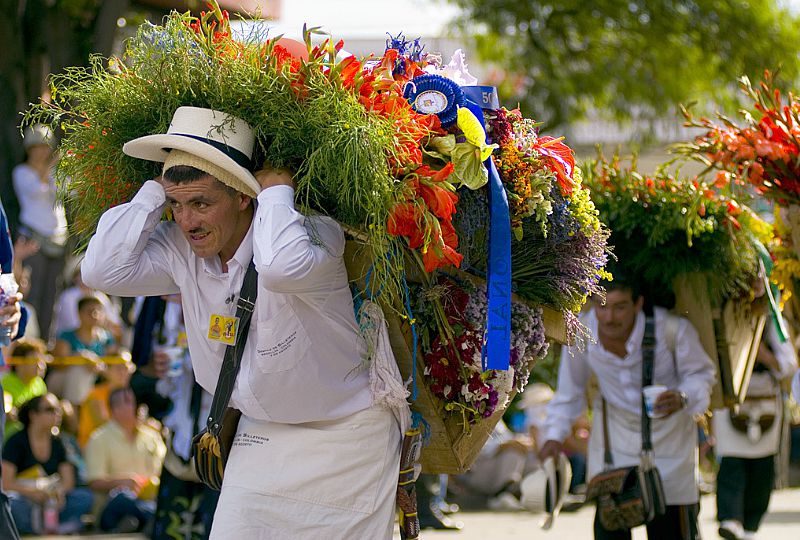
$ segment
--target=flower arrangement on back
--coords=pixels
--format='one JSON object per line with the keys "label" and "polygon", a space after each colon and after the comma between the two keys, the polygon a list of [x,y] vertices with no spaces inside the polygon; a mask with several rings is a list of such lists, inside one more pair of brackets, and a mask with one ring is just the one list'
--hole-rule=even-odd
{"label": "flower arrangement on back", "polygon": [[585,166],[586,180],[604,223],[613,230],[612,239],[618,260],[637,275],[641,276],[652,293],[671,291],[674,279],[682,273],[704,272],[708,275],[710,296],[715,302],[749,295],[754,277],[758,274],[758,256],[754,242],[768,244],[772,238],[772,228],[743,203],[696,178],[687,178],[660,168],[653,176],[637,172],[635,164],[628,168],[621,167],[617,155],[610,161],[601,156]]}
{"label": "flower arrangement on back", "polygon": [[[120,151],[124,143],[150,133],[163,133],[177,107],[188,105],[226,112],[244,120],[256,132],[256,157],[273,166],[295,170],[296,202],[303,211],[325,213],[335,218],[362,242],[372,261],[367,296],[413,319],[406,307],[406,278],[414,276],[430,288],[438,285],[438,271],[460,268],[484,277],[487,271],[488,219],[486,159],[495,154],[504,193],[510,199],[514,238],[511,248],[512,276],[521,298],[565,312],[571,337],[580,331],[575,315],[589,294],[600,292],[599,282],[608,256],[607,231],[599,222],[569,148],[560,139],[539,135],[533,121],[523,118],[520,112],[485,108],[481,119],[462,103],[440,114],[425,111],[426,96],[413,95],[424,75],[450,87],[471,84],[459,52],[449,64],[424,53],[419,42],[391,38],[380,57],[357,58],[343,54],[343,43],[327,39],[314,46],[317,29],[304,29],[304,45],[296,48],[281,40],[256,33],[239,40],[232,36],[228,15],[212,2],[210,11],[197,16],[172,12],[161,26],[145,24],[129,42],[123,58],[93,58],[91,69],[73,68],[53,78],[52,102],[33,106],[26,121],[48,123],[64,131],[58,177],[75,218],[73,232],[84,237],[91,235],[103,210],[130,199],[143,181],[159,173],[150,162],[132,159]],[[437,307],[429,323],[446,340],[455,338],[451,320]],[[458,371],[469,383],[473,356],[461,356],[446,342],[452,361],[463,362]],[[484,416],[489,409],[473,400],[479,393],[470,391],[471,412],[464,417],[467,423]],[[526,315],[514,323],[518,308],[512,308],[512,324],[541,328]],[[526,380],[528,362],[516,365],[513,379]],[[470,320],[476,334],[484,331],[486,314]],[[496,387],[501,405],[513,387]],[[493,373],[482,380],[499,380],[503,376]],[[480,297],[476,289],[470,289],[470,297]],[[435,305],[443,299],[428,296]]]}
{"label": "flower arrangement on back", "polygon": [[739,82],[743,92],[753,103],[751,111],[745,110],[741,112],[742,122],[738,124],[723,115],[718,115],[718,122],[702,117],[696,120],[689,110],[683,109],[687,127],[701,128],[706,131],[692,142],[676,145],[676,151],[701,162],[710,170],[717,170],[714,183],[719,188],[735,185],[752,184],[759,193],[782,204],[800,204],[800,100],[790,92],[784,102],[774,74],[767,70],[764,74],[764,79],[755,89],[747,77],[742,77]]}

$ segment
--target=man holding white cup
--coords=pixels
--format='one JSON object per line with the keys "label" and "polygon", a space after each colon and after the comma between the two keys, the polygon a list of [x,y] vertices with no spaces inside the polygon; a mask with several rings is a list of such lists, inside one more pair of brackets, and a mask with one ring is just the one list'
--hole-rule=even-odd
{"label": "man holding white cup", "polygon": [[[642,389],[642,344],[645,333],[644,297],[639,294],[637,282],[627,281],[621,270],[614,270],[614,281],[605,283],[607,294],[605,302],[594,298],[591,309],[580,317],[594,340],[583,349],[575,346],[563,348],[556,393],[549,405],[540,458],[558,455],[569,427],[587,406],[586,390],[595,375],[600,390],[593,407],[593,423],[589,444],[587,480],[601,472],[603,465],[603,399],[608,413],[606,418],[614,467],[638,465],[640,461],[643,392],[651,406],[651,432],[656,465],[662,477],[667,506],[666,514],[657,517],[647,525],[649,540],[693,540],[699,537],[696,519],[698,492],[696,483],[697,431],[693,416],[707,410],[715,377],[715,367],[701,345],[696,331],[687,320],[672,315],[658,307],[653,309],[655,340],[652,385]],[[594,539],[603,540],[631,539],[631,530],[607,531],[595,516]]]}

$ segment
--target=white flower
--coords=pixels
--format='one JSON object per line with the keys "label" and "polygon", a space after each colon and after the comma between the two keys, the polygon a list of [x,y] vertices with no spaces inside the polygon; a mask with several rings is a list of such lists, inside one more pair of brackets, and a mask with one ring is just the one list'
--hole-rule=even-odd
{"label": "white flower", "polygon": [[505,371],[498,371],[491,383],[494,388],[498,391],[498,394],[508,394],[511,390],[514,378],[514,368],[509,366],[509,369]]}
{"label": "white flower", "polygon": [[472,393],[469,389],[469,385],[467,384],[463,384],[461,388],[461,394],[465,397],[467,401],[473,401],[476,397],[474,393]]}
{"label": "white flower", "polygon": [[469,73],[467,64],[462,49],[457,49],[454,53],[449,63],[445,66],[438,68],[433,65],[429,65],[424,68],[426,72],[442,76],[452,80],[461,86],[474,86],[478,84],[478,79]]}

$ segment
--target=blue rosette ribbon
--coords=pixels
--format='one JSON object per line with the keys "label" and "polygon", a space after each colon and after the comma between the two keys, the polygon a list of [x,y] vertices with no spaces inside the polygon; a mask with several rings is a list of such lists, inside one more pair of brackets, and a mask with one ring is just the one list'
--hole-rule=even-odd
{"label": "blue rosette ribbon", "polygon": [[[483,369],[508,370],[510,365],[511,331],[511,234],[510,215],[506,193],[491,155],[484,162],[489,174],[489,198],[490,210],[489,259],[487,271],[487,287],[488,307],[482,352]],[[411,80],[404,89],[404,96],[418,113],[436,114],[444,127],[449,127],[457,121],[459,107],[467,107],[478,120],[485,134],[484,109],[499,109],[496,88],[488,86],[460,86],[448,78],[433,74],[424,74]]]}
{"label": "blue rosette ribbon", "polygon": [[453,81],[443,76],[432,74],[425,74],[413,78],[404,87],[404,96],[411,104],[413,109],[422,114],[437,114],[443,127],[449,127],[456,122],[458,108],[465,105],[465,96],[460,86]]}

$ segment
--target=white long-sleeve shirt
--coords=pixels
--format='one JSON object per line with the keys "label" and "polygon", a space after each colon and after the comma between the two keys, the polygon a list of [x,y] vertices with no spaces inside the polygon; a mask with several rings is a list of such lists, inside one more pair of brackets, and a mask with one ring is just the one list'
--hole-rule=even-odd
{"label": "white long-sleeve shirt", "polygon": [[197,258],[175,222],[160,222],[166,200],[162,185],[148,180],[130,202],[110,209],[102,216],[82,264],[83,281],[89,286],[118,296],[181,294],[191,359],[198,383],[213,395],[226,345],[207,338],[211,314],[234,317],[237,302],[225,302],[232,295],[238,297],[247,267],[252,257],[258,274],[258,298],[231,403],[252,419],[291,423],[338,419],[370,407],[372,402],[367,371],[363,368],[367,350],[359,334],[343,259],[344,236],[340,227],[330,217],[307,218],[294,209],[294,190],[287,186],[275,186],[261,191],[251,228],[223,273],[219,257]]}
{"label": "white long-sleeve shirt", "polygon": [[[644,335],[645,317],[644,312],[638,312],[633,329],[626,343],[627,353],[623,359],[608,351],[598,342],[588,344],[584,351],[574,347],[563,347],[559,370],[558,387],[554,397],[549,404],[543,439],[563,441],[570,432],[573,422],[586,408],[586,387],[592,373],[596,375],[600,392],[610,404],[638,415],[641,409],[641,387],[642,354],[641,343]],[[671,317],[666,310],[658,308],[654,309],[656,341],[653,383],[683,392],[687,395],[689,413],[702,413],[709,406],[711,390],[716,378],[715,366],[702,347],[695,329],[688,320],[681,318],[677,321],[674,356],[670,350],[665,333],[666,317]],[[581,317],[592,336],[598,336],[598,323],[595,312],[591,310]]]}
{"label": "white long-sleeve shirt", "polygon": [[777,369],[770,368],[769,370],[777,381],[781,381],[792,376],[798,368],[798,357],[793,343],[790,338],[782,342],[778,334],[778,332],[771,318],[768,318],[765,330],[767,343],[772,350],[778,365]]}
{"label": "white long-sleeve shirt", "polygon": [[64,245],[67,238],[67,222],[64,208],[56,199],[56,188],[55,181],[51,175],[48,183],[41,182],[38,173],[26,164],[19,164],[12,172],[13,186],[20,205],[20,220],[22,224],[59,245]]}

